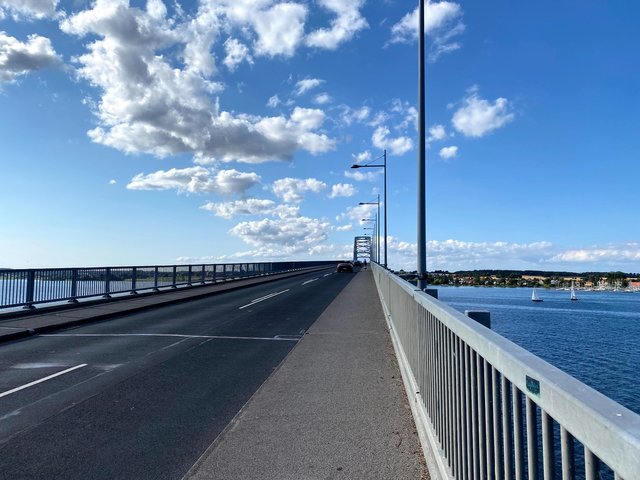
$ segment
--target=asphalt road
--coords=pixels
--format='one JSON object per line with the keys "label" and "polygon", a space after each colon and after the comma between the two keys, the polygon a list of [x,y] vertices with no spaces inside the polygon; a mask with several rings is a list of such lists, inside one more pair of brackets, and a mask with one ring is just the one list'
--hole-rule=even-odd
{"label": "asphalt road", "polygon": [[0,478],[15,479],[117,479],[178,479],[182,477],[292,349],[298,340],[354,276],[327,272],[314,273],[220,294],[207,298],[120,317],[107,321],[0,345]]}

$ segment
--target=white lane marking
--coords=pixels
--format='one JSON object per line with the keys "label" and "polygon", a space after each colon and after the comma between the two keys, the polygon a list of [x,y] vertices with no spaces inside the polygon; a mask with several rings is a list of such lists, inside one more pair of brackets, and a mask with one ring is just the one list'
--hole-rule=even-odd
{"label": "white lane marking", "polygon": [[333,272],[331,272],[326,274],[322,277],[328,277],[326,276],[332,275]]}
{"label": "white lane marking", "polygon": [[239,307],[239,309],[243,309],[254,305],[263,301],[274,297],[287,292],[291,289],[287,289],[285,290],[268,295],[267,296],[252,300],[249,304]]}
{"label": "white lane marking", "polygon": [[279,338],[279,336],[271,337],[256,337],[234,336],[197,335],[175,334],[42,334],[41,337],[175,337],[188,339],[189,338],[218,339],[246,340],[277,341],[287,340],[290,341],[297,341],[297,339]]}
{"label": "white lane marking", "polygon": [[54,374],[48,376],[43,378],[29,383],[1,393],[0,394],[0,398],[7,396],[11,394],[27,388],[62,375],[83,367],[87,366],[87,364],[82,364],[75,366]]}
{"label": "white lane marking", "polygon": [[305,285],[313,282],[318,280],[320,278],[316,278],[309,280],[302,283],[302,285]]}

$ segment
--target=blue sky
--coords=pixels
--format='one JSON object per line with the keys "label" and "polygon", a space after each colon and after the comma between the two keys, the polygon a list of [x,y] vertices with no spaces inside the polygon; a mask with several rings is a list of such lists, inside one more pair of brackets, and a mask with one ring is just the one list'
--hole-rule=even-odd
{"label": "blue sky", "polygon": [[[382,169],[349,169],[353,162],[367,163],[388,150],[389,266],[415,269],[417,138],[417,3],[397,0],[268,0],[164,1],[0,0],[0,266],[15,267],[185,263],[337,258],[350,256],[354,236],[366,233],[360,220],[376,214],[357,203],[373,201],[382,190]],[[640,271],[640,223],[636,221],[640,153],[639,30],[635,27],[640,8],[635,2],[580,1],[488,2],[431,2],[427,4],[427,269],[497,268]]]}

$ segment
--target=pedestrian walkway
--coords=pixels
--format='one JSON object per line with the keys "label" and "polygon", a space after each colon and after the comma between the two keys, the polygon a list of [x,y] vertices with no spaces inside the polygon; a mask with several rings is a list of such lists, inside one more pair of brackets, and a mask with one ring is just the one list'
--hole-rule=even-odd
{"label": "pedestrian walkway", "polygon": [[425,463],[371,271],[365,270],[355,274],[353,279],[325,311],[281,365],[256,393],[185,477],[191,479],[241,480],[250,479],[302,480],[310,479],[428,479]]}

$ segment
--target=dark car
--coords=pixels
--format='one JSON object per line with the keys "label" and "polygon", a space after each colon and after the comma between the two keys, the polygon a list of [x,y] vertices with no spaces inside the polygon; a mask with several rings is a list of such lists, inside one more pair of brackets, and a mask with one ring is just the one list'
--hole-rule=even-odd
{"label": "dark car", "polygon": [[358,260],[357,260],[353,262],[353,266],[356,267],[361,267],[362,265],[362,263]]}
{"label": "dark car", "polygon": [[345,272],[352,273],[353,271],[353,265],[349,262],[342,262],[337,265],[336,271],[339,272]]}

